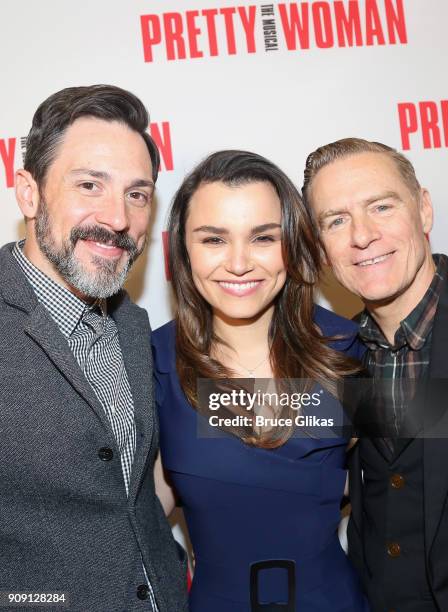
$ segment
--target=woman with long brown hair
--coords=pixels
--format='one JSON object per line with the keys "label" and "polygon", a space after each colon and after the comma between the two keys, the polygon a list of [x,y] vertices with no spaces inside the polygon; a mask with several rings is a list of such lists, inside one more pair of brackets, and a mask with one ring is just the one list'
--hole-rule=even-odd
{"label": "woman with long brown hair", "polygon": [[346,473],[344,467],[347,437],[330,426],[342,418],[336,390],[343,378],[356,372],[360,349],[353,324],[314,304],[313,296],[320,269],[320,250],[313,222],[292,182],[277,166],[257,154],[241,151],[223,151],[210,155],[185,178],[174,199],[169,218],[170,268],[177,309],[176,319],[153,333],[156,381],[156,398],[159,410],[162,459],[166,481],[160,468],[156,473],[157,491],[167,513],[174,507],[175,494],[183,506],[195,555],[195,574],[189,602],[191,612],[242,612],[252,611],[360,612],[368,609],[356,577],[336,537]]}

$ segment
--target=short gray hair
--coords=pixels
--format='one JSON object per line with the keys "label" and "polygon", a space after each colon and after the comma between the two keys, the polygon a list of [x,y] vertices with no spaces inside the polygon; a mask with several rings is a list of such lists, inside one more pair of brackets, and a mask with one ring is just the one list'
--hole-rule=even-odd
{"label": "short gray hair", "polygon": [[418,197],[421,188],[416,176],[414,168],[410,161],[402,154],[395,149],[382,143],[352,137],[339,140],[320,147],[308,155],[305,166],[304,175],[304,181],[302,191],[303,198],[308,205],[310,187],[315,176],[323,167],[337,160],[359,154],[369,152],[385,154],[394,162],[395,166],[409,189],[414,196]]}

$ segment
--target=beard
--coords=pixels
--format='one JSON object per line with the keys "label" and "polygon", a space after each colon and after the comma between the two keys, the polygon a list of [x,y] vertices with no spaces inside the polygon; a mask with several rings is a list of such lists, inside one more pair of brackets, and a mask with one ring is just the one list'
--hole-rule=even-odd
{"label": "beard", "polygon": [[[132,265],[144,249],[146,241],[139,250],[136,243],[127,233],[118,233],[112,232],[99,225],[76,226],[71,229],[69,237],[62,242],[61,246],[56,246],[52,231],[52,225],[45,202],[41,199],[35,223],[35,233],[37,242],[42,252],[67,283],[89,298],[101,299],[110,297],[118,292],[122,287]],[[127,260],[123,265],[121,258],[113,260],[92,254],[91,263],[95,270],[88,270],[83,263],[78,260],[74,252],[76,244],[79,239],[106,243],[110,245],[124,249],[127,253]]]}

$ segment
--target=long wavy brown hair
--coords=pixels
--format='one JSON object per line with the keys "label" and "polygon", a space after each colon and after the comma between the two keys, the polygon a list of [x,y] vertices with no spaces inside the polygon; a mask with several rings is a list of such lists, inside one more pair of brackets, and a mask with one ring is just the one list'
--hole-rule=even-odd
{"label": "long wavy brown hair", "polygon": [[[270,362],[275,379],[308,379],[319,383],[332,392],[344,376],[353,374],[359,370],[357,363],[328,345],[329,339],[324,337],[314,322],[314,288],[319,278],[321,262],[317,228],[298,191],[290,179],[274,164],[262,156],[250,152],[235,150],[224,150],[212,154],[200,163],[184,180],[174,197],[168,221],[169,239],[169,265],[174,293],[177,303],[176,328],[176,364],[181,386],[189,402],[201,413],[206,414],[206,408],[199,405],[197,393],[197,378],[228,380],[236,375],[212,356],[214,347],[225,342],[214,332],[212,309],[195,287],[186,246],[185,229],[191,198],[201,185],[216,182],[235,187],[253,182],[268,182],[275,188],[281,204],[281,229],[283,258],[287,276],[286,283],[276,298],[269,330]],[[231,429],[246,443],[265,448],[275,448],[285,443],[292,434],[293,428],[274,428],[269,431],[257,432],[251,428]],[[288,416],[293,419],[297,412],[287,406],[281,416]]]}

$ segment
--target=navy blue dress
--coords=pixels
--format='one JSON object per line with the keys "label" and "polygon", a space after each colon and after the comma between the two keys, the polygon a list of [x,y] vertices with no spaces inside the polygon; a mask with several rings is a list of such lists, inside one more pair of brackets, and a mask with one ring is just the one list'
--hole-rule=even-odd
{"label": "navy blue dress", "polygon": [[[197,436],[197,419],[204,419],[188,403],[181,389],[175,367],[175,329],[172,321],[154,332],[152,338],[155,360],[156,398],[160,423],[160,439],[162,458],[182,503],[195,555],[194,579],[190,595],[190,612],[250,612],[250,565],[263,560],[281,559],[295,561],[296,596],[295,611],[300,612],[368,612],[369,608],[362,593],[358,578],[340,545],[337,534],[340,517],[340,504],[346,478],[345,461],[347,438],[318,439],[310,437],[291,438],[280,448],[269,450],[248,446],[232,435],[225,433],[212,439]],[[335,343],[334,347],[358,358],[361,352],[354,324],[318,306],[314,317],[325,335],[345,334],[345,339]],[[263,569],[259,575],[259,601],[264,602],[286,602],[288,581],[285,569]]]}

